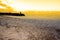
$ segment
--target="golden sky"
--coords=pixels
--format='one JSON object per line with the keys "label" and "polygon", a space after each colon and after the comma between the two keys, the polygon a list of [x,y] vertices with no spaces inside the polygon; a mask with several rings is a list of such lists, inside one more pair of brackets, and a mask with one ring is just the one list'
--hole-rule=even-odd
{"label": "golden sky", "polygon": [[[46,11],[60,11],[60,0],[2,0],[2,4],[3,3],[13,8],[18,11],[29,10],[33,10]],[[2,8],[1,5],[0,8]]]}

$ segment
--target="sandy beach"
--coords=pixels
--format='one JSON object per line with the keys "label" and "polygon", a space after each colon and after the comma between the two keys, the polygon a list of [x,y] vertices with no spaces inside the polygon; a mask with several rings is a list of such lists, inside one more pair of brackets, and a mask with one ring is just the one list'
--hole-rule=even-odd
{"label": "sandy beach", "polygon": [[[47,20],[39,19],[41,20],[31,19],[26,19],[18,18],[14,18],[8,17],[0,16],[0,40],[59,40],[60,38],[59,34],[60,36],[60,30],[59,32],[60,28],[60,20]],[[19,37],[19,35],[20,35],[20,36]],[[46,37],[45,38],[45,36],[46,36]]]}

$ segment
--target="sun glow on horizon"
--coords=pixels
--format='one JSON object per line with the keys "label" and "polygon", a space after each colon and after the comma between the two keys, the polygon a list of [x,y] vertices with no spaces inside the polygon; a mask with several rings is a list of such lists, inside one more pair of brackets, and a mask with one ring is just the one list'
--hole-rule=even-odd
{"label": "sun glow on horizon", "polygon": [[[59,3],[60,1],[59,0],[57,1],[57,0],[49,0],[49,1],[48,0],[43,0],[43,1],[42,0],[32,0],[32,1],[31,0],[16,0],[16,1],[15,0],[2,0],[2,1],[4,4],[7,4],[8,6],[12,7],[15,11],[23,11],[23,10],[40,10],[40,11],[54,11],[54,10],[59,11],[60,10],[60,5],[59,5],[60,3]],[[49,2],[49,1],[51,1]]]}

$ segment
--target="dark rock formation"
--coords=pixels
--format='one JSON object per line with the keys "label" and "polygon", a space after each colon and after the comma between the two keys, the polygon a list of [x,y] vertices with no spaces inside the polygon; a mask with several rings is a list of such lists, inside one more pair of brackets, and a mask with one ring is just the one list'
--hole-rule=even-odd
{"label": "dark rock formation", "polygon": [[25,14],[20,13],[22,12],[18,13],[6,13],[0,12],[0,16],[4,15],[8,15],[17,16],[25,16]]}

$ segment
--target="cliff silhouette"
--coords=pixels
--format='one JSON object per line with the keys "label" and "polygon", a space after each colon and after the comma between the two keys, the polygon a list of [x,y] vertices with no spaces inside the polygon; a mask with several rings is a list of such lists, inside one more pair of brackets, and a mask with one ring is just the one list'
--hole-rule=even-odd
{"label": "cliff silhouette", "polygon": [[25,16],[25,14],[21,13],[22,12],[18,13],[12,13],[0,12],[0,16],[5,15],[17,16]]}

